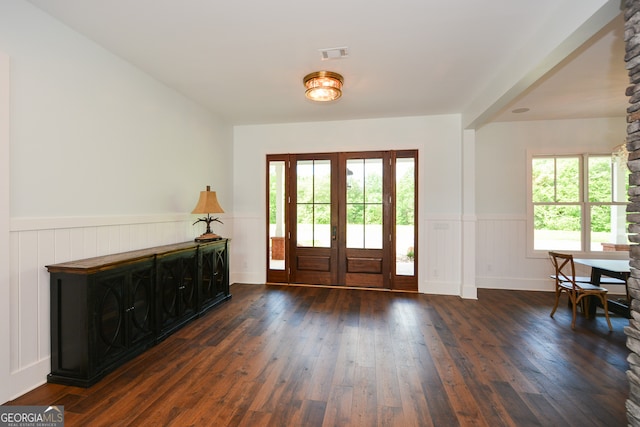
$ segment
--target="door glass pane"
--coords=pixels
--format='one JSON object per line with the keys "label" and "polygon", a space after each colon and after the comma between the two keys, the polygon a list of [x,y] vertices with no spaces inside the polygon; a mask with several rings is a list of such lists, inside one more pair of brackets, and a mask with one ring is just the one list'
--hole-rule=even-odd
{"label": "door glass pane", "polygon": [[298,204],[297,206],[297,246],[302,246],[313,247],[313,204]]}
{"label": "door glass pane", "polygon": [[331,247],[331,166],[330,160],[303,160],[297,162],[297,191],[296,195],[297,203],[297,246],[314,247]]}
{"label": "door glass pane", "polygon": [[415,271],[415,258],[414,254],[415,242],[415,235],[414,231],[415,221],[415,158],[398,158],[396,161],[396,199],[395,204],[396,210],[395,214],[396,218],[396,274],[400,275],[413,276]]}
{"label": "door glass pane", "polygon": [[365,208],[365,249],[383,249],[383,244],[382,240],[383,232],[382,226],[383,220],[383,214],[382,203],[378,203],[374,204],[367,204]]}
{"label": "door glass pane", "polygon": [[365,171],[366,175],[365,182],[366,187],[365,190],[365,201],[369,204],[377,204],[381,206],[383,199],[383,185],[382,181],[383,171],[383,164],[382,159],[365,159]]}
{"label": "door glass pane", "polygon": [[297,161],[297,193],[296,195],[298,204],[307,203],[313,203],[313,160],[307,161]]}
{"label": "door glass pane", "polygon": [[269,161],[269,249],[270,253],[269,260],[269,268],[276,270],[283,270],[285,265],[285,240],[284,236],[285,224],[285,161]]}
{"label": "door glass pane", "polygon": [[313,246],[318,247],[331,247],[331,237],[330,222],[331,208],[330,204],[314,204],[314,242]]}
{"label": "door glass pane", "polygon": [[351,248],[364,248],[364,229],[362,225],[364,222],[364,211],[361,204],[347,203],[347,236],[346,247]]}
{"label": "door glass pane", "polygon": [[346,173],[347,181],[346,185],[347,215],[346,244],[347,248],[382,249],[382,199],[383,189],[382,180],[383,176],[382,172],[383,168],[382,159],[376,158],[374,159],[349,159],[346,163]]}
{"label": "door glass pane", "polygon": [[313,202],[316,203],[331,204],[331,165],[329,160],[313,160],[313,186],[314,190],[313,195],[314,199]]}

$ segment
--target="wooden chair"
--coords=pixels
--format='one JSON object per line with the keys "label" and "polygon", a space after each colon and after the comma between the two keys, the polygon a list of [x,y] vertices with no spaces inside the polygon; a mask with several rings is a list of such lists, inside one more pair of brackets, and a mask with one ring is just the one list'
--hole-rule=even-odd
{"label": "wooden chair", "polygon": [[609,318],[607,300],[607,289],[588,283],[576,281],[575,271],[575,267],[572,255],[553,252],[549,252],[550,258],[555,269],[555,274],[551,277],[555,279],[555,293],[556,297],[554,306],[550,316],[553,317],[559,303],[561,293],[566,292],[570,301],[572,308],[572,321],[571,328],[575,329],[577,305],[581,304],[584,313],[588,312],[585,308],[585,297],[597,297],[601,301],[609,329],[612,330],[612,326]]}

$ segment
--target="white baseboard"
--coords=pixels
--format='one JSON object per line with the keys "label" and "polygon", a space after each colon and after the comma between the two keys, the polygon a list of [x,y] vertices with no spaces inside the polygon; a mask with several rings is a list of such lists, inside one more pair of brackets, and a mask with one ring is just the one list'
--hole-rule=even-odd
{"label": "white baseboard", "polygon": [[230,272],[230,283],[235,283],[258,284],[264,284],[266,280],[264,273],[250,272]]}
{"label": "white baseboard", "polygon": [[45,383],[47,376],[51,371],[50,357],[46,357],[38,362],[11,373],[11,379],[10,400],[14,399],[28,392]]}
{"label": "white baseboard", "polygon": [[[519,290],[528,291],[539,291],[554,292],[554,285],[551,279],[536,278],[536,279],[517,278],[491,277],[476,277],[476,285],[478,289],[482,288],[489,289]],[[615,295],[626,295],[625,285],[605,285],[610,294]]]}
{"label": "white baseboard", "polygon": [[553,282],[549,279],[537,278],[531,279],[521,278],[486,276],[476,278],[476,284],[477,288],[513,290],[540,291],[553,291]]}
{"label": "white baseboard", "polygon": [[477,300],[477,287],[474,285],[464,285],[462,286],[462,290],[461,297],[464,299],[472,299]]}
{"label": "white baseboard", "polygon": [[457,282],[447,282],[429,281],[425,281],[420,284],[419,288],[419,292],[424,294],[447,295],[460,296],[461,283]]}

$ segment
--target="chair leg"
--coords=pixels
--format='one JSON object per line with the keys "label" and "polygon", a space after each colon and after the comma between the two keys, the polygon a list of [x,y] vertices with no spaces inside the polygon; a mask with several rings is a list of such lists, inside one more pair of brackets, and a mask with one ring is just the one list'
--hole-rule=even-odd
{"label": "chair leg", "polygon": [[551,313],[550,312],[550,317],[554,317],[553,316],[556,311],[559,304],[559,302],[561,291],[557,286],[556,288],[555,294],[556,296],[555,303]]}
{"label": "chair leg", "polygon": [[590,318],[588,307],[589,302],[589,298],[585,295],[582,294],[578,294],[576,300],[578,303],[581,309],[581,311],[585,318],[588,319]]}
{"label": "chair leg", "polygon": [[605,295],[601,295],[601,298],[604,311],[606,320],[608,324],[609,330],[611,331],[613,330],[612,327],[609,316],[608,311],[608,303],[607,296]]}
{"label": "chair leg", "polygon": [[583,297],[581,300],[581,304],[580,304],[583,315],[588,319],[590,318],[589,307],[590,299],[587,297]]}
{"label": "chair leg", "polygon": [[571,296],[572,306],[572,318],[571,329],[575,329],[576,318],[577,310],[577,305],[579,301],[577,301],[575,295],[570,292],[569,291],[570,298]]}

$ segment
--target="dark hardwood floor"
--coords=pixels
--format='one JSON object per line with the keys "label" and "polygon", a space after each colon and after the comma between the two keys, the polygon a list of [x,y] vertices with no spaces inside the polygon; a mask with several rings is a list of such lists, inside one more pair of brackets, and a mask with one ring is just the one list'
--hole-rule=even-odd
{"label": "dark hardwood floor", "polygon": [[18,405],[64,405],[66,426],[364,426],[447,426],[464,425],[487,426],[626,426],[625,403],[628,393],[625,327],[629,320],[612,315],[614,330],[610,334],[601,311],[592,321],[581,316],[572,331],[570,311],[564,301],[553,319],[549,317],[553,301],[552,293],[492,290],[479,290],[479,300],[464,300],[457,297],[309,287],[267,286],[235,284],[230,288],[234,297],[87,389],[50,384],[44,385],[8,403]]}

